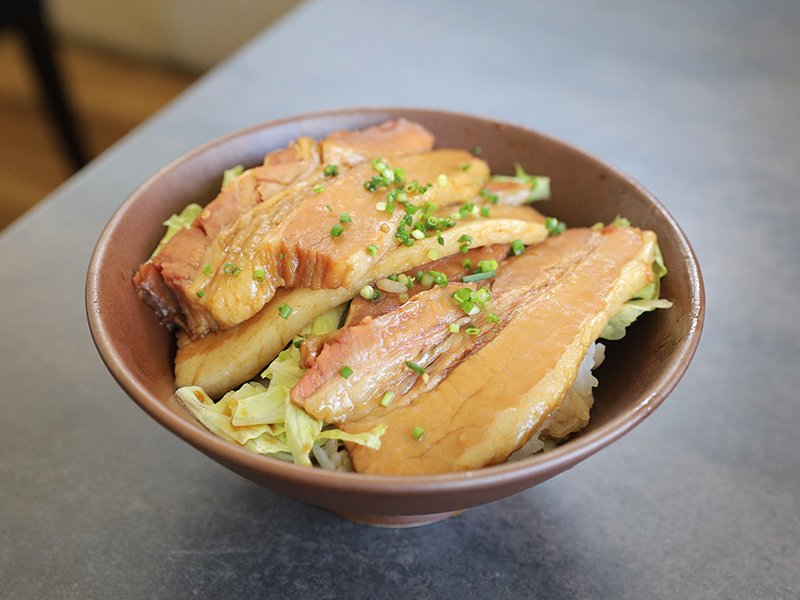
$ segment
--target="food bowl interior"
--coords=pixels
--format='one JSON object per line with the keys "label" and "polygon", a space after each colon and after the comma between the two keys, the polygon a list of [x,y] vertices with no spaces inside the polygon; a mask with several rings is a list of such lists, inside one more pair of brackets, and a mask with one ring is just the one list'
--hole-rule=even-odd
{"label": "food bowl interior", "polygon": [[[246,476],[304,500],[341,509],[366,510],[346,495],[359,490],[376,499],[391,492],[399,500],[383,506],[385,512],[436,512],[461,508],[507,495],[541,481],[581,460],[634,426],[668,394],[688,364],[696,346],[702,319],[702,283],[691,249],[676,224],[648,193],[614,168],[570,146],[534,132],[478,118],[442,112],[406,110],[368,110],[311,115],[257,127],[227,137],[194,151],[156,174],[126,201],[103,233],[91,265],[87,287],[87,303],[94,339],[110,370],[129,394],[157,420],[212,457]],[[351,474],[349,484],[331,473],[319,474],[321,485],[329,485],[330,495],[320,501],[302,491],[307,475],[294,475],[300,468],[262,456],[242,457],[243,449],[223,449],[227,444],[205,432],[173,397],[174,336],[161,326],[148,306],[138,300],[130,279],[140,263],[146,260],[164,232],[159,224],[191,202],[206,203],[216,196],[224,170],[240,163],[250,167],[261,162],[266,151],[284,146],[299,136],[323,137],[334,130],[360,128],[403,115],[424,125],[436,135],[436,147],[481,148],[481,157],[488,161],[494,173],[512,173],[516,161],[529,173],[551,176],[552,200],[535,204],[539,211],[562,219],[570,226],[589,226],[598,221],[609,222],[620,213],[635,225],[656,231],[670,273],[662,282],[662,296],[674,301],[674,308],[644,315],[623,340],[607,344],[607,362],[597,371],[600,381],[589,427],[552,453],[514,465],[484,469],[488,475],[475,484],[453,475],[446,481],[458,483],[449,497],[440,486],[437,505],[437,477],[426,502],[407,502],[424,490],[424,483],[415,478],[403,505],[403,483],[395,479],[387,489],[370,477],[361,489]],[[482,493],[471,496],[462,492],[471,486],[482,486]],[[187,435],[186,423],[197,432]]]}

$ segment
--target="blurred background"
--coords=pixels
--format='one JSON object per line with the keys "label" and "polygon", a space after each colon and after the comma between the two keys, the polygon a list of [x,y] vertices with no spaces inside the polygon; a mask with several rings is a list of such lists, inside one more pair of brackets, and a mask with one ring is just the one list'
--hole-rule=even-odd
{"label": "blurred background", "polygon": [[8,225],[71,176],[83,163],[88,162],[182,91],[205,72],[295,6],[301,0],[113,0],[2,0],[0,7],[0,230]]}

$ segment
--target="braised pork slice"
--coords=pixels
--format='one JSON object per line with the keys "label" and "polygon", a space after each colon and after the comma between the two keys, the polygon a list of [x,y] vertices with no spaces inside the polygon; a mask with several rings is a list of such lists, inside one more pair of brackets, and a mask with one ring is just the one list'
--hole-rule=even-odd
{"label": "braised pork slice", "polygon": [[[209,314],[219,329],[227,329],[252,317],[271,299],[279,287],[322,289],[349,287],[363,276],[400,242],[394,235],[404,212],[401,207],[392,213],[375,208],[385,194],[367,190],[364,184],[375,174],[372,164],[360,164],[318,188],[307,189],[303,196],[277,224],[271,211],[258,208],[239,220],[229,235],[218,236],[203,259],[205,267],[195,274],[190,297],[200,312]],[[477,193],[489,176],[487,165],[464,151],[445,149],[395,158],[391,167],[404,169],[408,181],[429,182],[446,177],[447,185],[433,185],[423,199],[441,205],[454,204]],[[470,164],[469,170],[460,169],[462,164]]]}
{"label": "braised pork slice", "polygon": [[[433,388],[468,354],[488,343],[510,321],[527,298],[537,293],[557,276],[570,268],[588,251],[592,233],[585,229],[586,235],[569,235],[553,244],[544,243],[542,251],[533,249],[521,257],[498,262],[497,277],[470,284],[468,290],[481,290],[472,306],[463,306],[458,300],[458,291],[464,284],[454,283],[424,291],[392,311],[374,318],[368,317],[328,338],[314,357],[306,357],[308,370],[291,392],[292,400],[318,419],[331,423],[364,418],[373,411],[381,409],[380,401],[387,391],[397,397],[391,409],[410,402],[423,391]],[[415,386],[418,373],[403,367],[409,361],[426,372]],[[340,370],[346,367],[354,372],[347,378],[340,377]]]}
{"label": "braised pork slice", "polygon": [[[193,339],[185,332],[178,333],[178,349],[175,362],[176,385],[180,387],[192,385],[200,386],[212,397],[217,397],[257,375],[304,326],[316,317],[358,295],[362,287],[394,273],[401,273],[429,261],[433,252],[443,257],[453,255],[462,256],[460,237],[467,236],[472,239],[472,247],[506,244],[518,239],[526,245],[537,244],[547,237],[547,231],[542,222],[543,218],[530,208],[523,218],[486,218],[464,219],[445,232],[443,247],[435,237],[426,237],[409,246],[402,245],[389,252],[365,277],[350,288],[327,289],[281,289],[265,307],[250,319],[228,330],[211,333],[201,339]],[[288,305],[294,310],[284,319],[277,309],[280,305]]]}
{"label": "braised pork slice", "polygon": [[[379,450],[348,446],[357,472],[392,474],[431,474],[473,469],[501,462],[525,443],[532,432],[551,413],[573,381],[584,354],[623,303],[651,280],[656,235],[633,228],[608,227],[602,231],[570,230],[528,251],[517,264],[525,264],[539,285],[516,303],[513,316],[492,339],[465,357],[436,388],[419,394],[411,403],[400,403],[392,410],[378,410],[359,420],[348,420],[338,426],[350,432],[366,431],[378,422],[388,425]],[[574,263],[553,268],[536,262],[576,244],[584,249],[571,253]],[[498,297],[504,293],[498,276],[494,289]],[[510,280],[504,284],[509,290],[517,285]]]}
{"label": "braised pork slice", "polygon": [[300,138],[285,148],[268,153],[262,165],[249,169],[227,185],[205,208],[190,228],[179,231],[157,256],[142,265],[133,280],[141,298],[153,308],[166,326],[178,325],[199,335],[216,327],[210,315],[195,304],[191,289],[195,274],[205,265],[202,261],[211,242],[223,231],[256,206],[265,203],[274,206],[295,195],[290,192],[295,184],[313,185],[326,179],[321,163],[340,165],[343,170],[372,155],[393,156],[429,151],[433,145],[433,136],[419,125],[400,118],[362,130],[333,133],[319,145],[312,138]]}

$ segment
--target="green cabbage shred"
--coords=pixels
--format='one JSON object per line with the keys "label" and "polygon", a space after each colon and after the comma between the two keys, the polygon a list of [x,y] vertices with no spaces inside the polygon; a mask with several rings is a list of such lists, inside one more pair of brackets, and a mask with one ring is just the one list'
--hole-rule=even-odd
{"label": "green cabbage shred", "polygon": [[300,365],[300,352],[294,343],[312,335],[320,335],[334,331],[338,328],[344,309],[343,305],[321,315],[308,324],[262,373],[262,377],[269,380],[269,386],[256,382],[246,383],[236,390],[228,392],[215,404],[199,386],[189,386],[177,389],[176,396],[196,418],[214,434],[257,453],[265,454],[311,467],[311,452],[316,441],[333,439],[356,443],[375,449],[380,448],[380,439],[386,429],[385,425],[380,425],[367,432],[352,434],[333,428],[326,428],[323,422],[314,418],[290,400],[290,390],[299,382],[305,371]]}
{"label": "green cabbage shred", "polygon": [[182,229],[187,229],[191,227],[194,221],[203,209],[200,205],[193,203],[188,205],[178,214],[174,214],[162,223],[167,227],[167,231],[160,241],[150,258],[151,259],[160,253],[175,234]]}
{"label": "green cabbage shred", "polygon": [[[629,301],[625,303],[617,314],[612,317],[600,337],[612,341],[622,339],[626,334],[627,327],[635,321],[642,314],[659,309],[666,309],[672,307],[672,301],[660,298],[660,280],[668,273],[660,248],[656,243],[653,265],[653,281],[635,294]],[[630,227],[630,220],[618,215],[611,223],[619,227]],[[597,224],[592,228],[602,228],[602,224]]]}

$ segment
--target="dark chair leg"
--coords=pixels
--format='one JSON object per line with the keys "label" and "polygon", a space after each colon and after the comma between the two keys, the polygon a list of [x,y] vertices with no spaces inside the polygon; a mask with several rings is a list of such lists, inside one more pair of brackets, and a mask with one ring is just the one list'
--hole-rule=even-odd
{"label": "dark chair leg", "polygon": [[58,132],[62,146],[73,168],[77,171],[87,163],[87,156],[76,129],[74,117],[66,96],[61,78],[55,62],[52,40],[41,9],[24,17],[21,28],[29,56],[37,70],[39,83],[47,103],[51,119]]}

